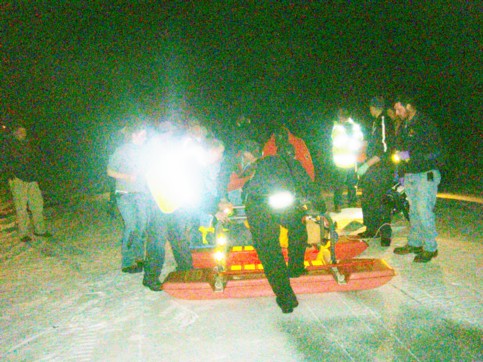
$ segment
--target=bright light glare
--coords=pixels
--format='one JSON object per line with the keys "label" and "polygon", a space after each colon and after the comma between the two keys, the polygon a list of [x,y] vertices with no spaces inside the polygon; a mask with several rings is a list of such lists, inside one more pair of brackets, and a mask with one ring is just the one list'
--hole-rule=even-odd
{"label": "bright light glare", "polygon": [[398,154],[393,154],[392,157],[392,161],[397,164],[397,162],[398,164],[401,160]]}
{"label": "bright light glare", "polygon": [[176,142],[160,139],[153,148],[148,150],[149,154],[145,156],[152,158],[152,168],[148,171],[147,178],[148,184],[153,195],[159,204],[167,205],[164,209],[160,206],[163,212],[173,211],[181,207],[188,207],[190,208],[199,207],[202,194],[202,168],[201,161],[193,156],[199,153],[191,143],[186,144],[181,141]]}
{"label": "bright light glare", "polygon": [[223,246],[227,244],[228,239],[227,239],[226,235],[218,235],[216,239],[217,246],[218,245]]}
{"label": "bright light glare", "polygon": [[293,194],[287,191],[283,191],[272,195],[269,198],[269,204],[272,208],[276,209],[280,209],[288,207],[288,206],[292,205],[295,199]]}
{"label": "bright light glare", "polygon": [[222,251],[218,251],[214,253],[214,257],[217,262],[220,262],[224,260],[225,258],[225,253],[222,252]]}

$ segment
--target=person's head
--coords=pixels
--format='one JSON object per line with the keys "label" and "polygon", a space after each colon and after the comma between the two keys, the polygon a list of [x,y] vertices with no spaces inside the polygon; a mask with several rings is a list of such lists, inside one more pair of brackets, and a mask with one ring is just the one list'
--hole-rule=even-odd
{"label": "person's head", "polygon": [[262,156],[262,152],[261,147],[259,143],[253,140],[248,140],[242,144],[239,148],[239,150],[242,160],[243,164],[247,165],[252,163]]}
{"label": "person's head", "polygon": [[277,153],[281,156],[295,157],[295,150],[293,146],[289,141],[289,130],[283,125],[275,129],[274,134],[275,138],[275,142],[277,149]]}
{"label": "person's head", "polygon": [[386,111],[386,112],[388,116],[392,121],[396,121],[399,117],[397,116],[395,111],[394,108],[388,108]]}
{"label": "person's head", "polygon": [[17,124],[13,126],[12,131],[13,136],[18,140],[21,141],[25,140],[27,137],[27,130],[25,126],[21,124]]}
{"label": "person's head", "polygon": [[130,141],[135,144],[142,144],[146,141],[147,137],[147,126],[146,121],[140,118],[133,118],[128,121],[126,125],[123,129],[123,132]]}
{"label": "person's head", "polygon": [[187,130],[190,135],[196,139],[200,141],[205,140],[209,136],[209,132],[208,130],[198,119],[194,118],[191,118],[187,120]]}
{"label": "person's head", "polygon": [[345,108],[339,108],[337,114],[337,116],[340,122],[342,123],[347,122],[350,118],[350,112]]}
{"label": "person's head", "polygon": [[385,99],[380,96],[376,96],[378,97],[373,97],[370,101],[369,106],[370,112],[373,117],[377,117],[384,111],[385,107]]}
{"label": "person's head", "polygon": [[394,109],[397,116],[399,117],[403,120],[408,119],[412,119],[415,114],[416,114],[417,110],[415,102],[413,98],[406,96],[399,96],[396,100],[394,104]]}
{"label": "person's head", "polygon": [[208,164],[212,164],[217,163],[222,161],[223,156],[225,149],[223,142],[218,139],[214,138],[209,138],[206,143],[208,148],[207,156],[208,158],[207,160]]}

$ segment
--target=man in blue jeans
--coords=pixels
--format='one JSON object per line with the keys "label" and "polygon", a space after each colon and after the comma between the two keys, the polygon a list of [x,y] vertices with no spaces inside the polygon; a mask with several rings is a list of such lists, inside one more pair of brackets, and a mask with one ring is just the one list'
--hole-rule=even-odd
{"label": "man in blue jeans", "polygon": [[401,168],[404,173],[404,182],[406,194],[410,205],[410,231],[408,237],[408,242],[406,246],[395,248],[393,253],[401,255],[412,253],[416,254],[413,262],[426,263],[438,255],[438,246],[436,240],[437,234],[436,230],[434,209],[436,202],[438,188],[441,178],[439,167],[442,156],[442,143],[436,127],[431,120],[417,109],[414,100],[408,97],[400,97],[394,104],[395,112],[403,121],[400,149],[397,154],[401,162]]}
{"label": "man in blue jeans", "polygon": [[146,124],[142,120],[132,119],[124,129],[127,137],[126,142],[118,148],[110,158],[107,170],[108,175],[116,180],[116,187],[117,205],[124,221],[124,227],[121,250],[122,256],[121,268],[124,273],[139,273],[143,271],[144,251],[144,235],[148,221],[148,205],[150,196],[145,177],[147,166],[145,146],[147,138]]}

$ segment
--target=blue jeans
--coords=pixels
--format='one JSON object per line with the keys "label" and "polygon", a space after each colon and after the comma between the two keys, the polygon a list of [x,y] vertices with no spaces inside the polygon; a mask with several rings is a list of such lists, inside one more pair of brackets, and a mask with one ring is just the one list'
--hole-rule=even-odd
{"label": "blue jeans", "polygon": [[121,250],[122,260],[121,267],[124,268],[132,266],[138,261],[144,261],[144,241],[145,233],[148,221],[148,195],[140,193],[120,195],[117,203],[118,207],[124,221],[124,229],[122,239],[122,245]]}
{"label": "blue jeans", "polygon": [[436,240],[437,233],[436,230],[434,209],[436,202],[438,187],[441,180],[441,173],[437,170],[431,170],[426,172],[414,174],[405,174],[404,181],[405,190],[410,206],[410,230],[408,238],[408,245],[415,247],[422,247],[426,251],[433,252],[437,250],[438,246]]}

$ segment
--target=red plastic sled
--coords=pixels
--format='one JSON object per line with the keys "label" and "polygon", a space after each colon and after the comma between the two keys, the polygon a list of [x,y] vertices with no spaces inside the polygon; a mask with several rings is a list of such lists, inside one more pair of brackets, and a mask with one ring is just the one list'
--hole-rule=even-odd
{"label": "red plastic sled", "polygon": [[[259,264],[241,271],[229,271],[218,274],[214,268],[195,269],[190,271],[170,273],[163,284],[163,290],[176,298],[194,300],[236,298],[247,298],[265,296],[274,296],[273,292],[263,272],[263,267]],[[331,292],[338,292],[371,289],[376,288],[388,282],[395,274],[394,270],[384,260],[376,259],[354,259],[341,261],[336,264],[322,265],[316,260],[306,261],[306,267],[308,274],[290,280],[295,293],[300,294]]]}

